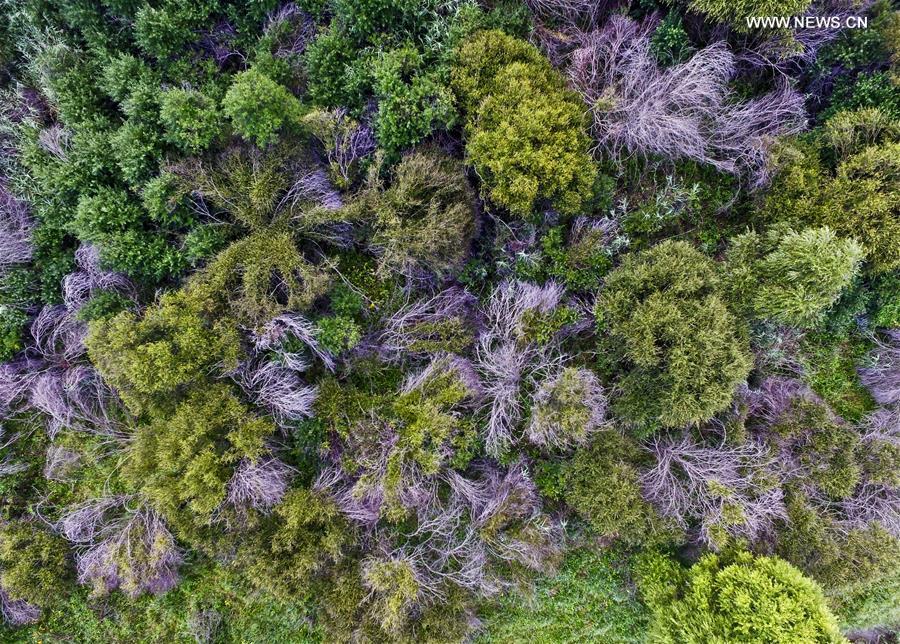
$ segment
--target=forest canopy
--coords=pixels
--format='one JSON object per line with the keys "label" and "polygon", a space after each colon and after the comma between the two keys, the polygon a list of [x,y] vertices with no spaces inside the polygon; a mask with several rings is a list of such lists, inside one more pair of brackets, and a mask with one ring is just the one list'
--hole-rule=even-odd
{"label": "forest canopy", "polygon": [[[900,632],[900,12],[887,0],[633,0],[0,0],[0,638],[3,642],[394,643],[782,643],[895,642]],[[782,25],[755,23],[755,17],[784,17]]]}

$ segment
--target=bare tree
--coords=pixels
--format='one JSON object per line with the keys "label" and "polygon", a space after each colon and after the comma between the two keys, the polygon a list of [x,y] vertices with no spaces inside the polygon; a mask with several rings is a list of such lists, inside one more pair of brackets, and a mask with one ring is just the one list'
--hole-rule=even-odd
{"label": "bare tree", "polygon": [[133,597],[148,592],[156,594],[164,592],[175,586],[178,580],[178,569],[183,560],[182,554],[169,530],[157,512],[138,498],[126,495],[100,498],[84,502],[69,509],[56,525],[60,533],[76,546],[78,579],[80,583],[92,583],[100,593],[119,588]]}
{"label": "bare tree", "polygon": [[73,471],[77,466],[81,458],[79,454],[68,449],[60,445],[51,444],[47,449],[43,474],[46,479],[59,482],[65,482],[70,480]]}
{"label": "bare tree", "polygon": [[311,353],[315,357],[319,359],[328,370],[334,371],[334,357],[326,350],[319,345],[317,338],[318,331],[315,325],[298,313],[286,313],[274,318],[264,325],[262,331],[253,335],[254,349],[258,351],[273,350],[278,354],[286,366],[295,371],[305,371],[309,364],[301,353],[284,351],[284,343],[288,338],[293,337],[300,341]]}
{"label": "bare tree", "polygon": [[283,428],[289,428],[293,422],[311,417],[313,413],[313,406],[316,396],[316,388],[303,383],[298,376],[296,371],[269,361],[250,361],[237,370],[233,377],[238,384],[254,398],[255,402],[269,410],[275,417]]}
{"label": "bare tree", "polygon": [[97,291],[105,290],[117,292],[133,300],[136,298],[136,289],[127,277],[119,273],[106,271],[101,268],[99,250],[94,246],[87,245],[79,247],[75,254],[75,259],[79,269],[67,275],[63,281],[63,297],[66,308],[70,312],[79,310]]}
{"label": "bare tree", "polygon": [[486,452],[495,457],[515,440],[517,426],[523,415],[521,391],[524,386],[533,387],[559,370],[565,362],[565,357],[559,350],[557,342],[539,343],[529,338],[526,323],[528,314],[548,314],[560,306],[564,288],[550,281],[543,287],[517,281],[506,281],[498,286],[491,295],[485,312],[486,322],[477,342],[475,364],[483,384],[488,419],[485,431]]}
{"label": "bare tree", "polygon": [[23,600],[12,599],[6,591],[0,588],[0,612],[8,625],[15,626],[19,626],[36,622],[41,616],[41,609]]}
{"label": "bare tree", "polygon": [[463,288],[451,287],[432,296],[410,302],[396,311],[385,323],[384,330],[378,339],[381,355],[389,360],[396,361],[410,356],[421,357],[428,355],[431,335],[436,327],[454,320],[469,320],[473,318],[477,299]]}
{"label": "bare tree", "polygon": [[5,179],[0,175],[0,275],[6,272],[10,267],[27,262],[32,258],[32,245],[31,238],[33,223],[25,203],[14,196],[9,189]]}
{"label": "bare tree", "polygon": [[688,431],[677,437],[657,437],[646,446],[656,463],[641,476],[641,484],[645,498],[656,507],[662,516],[670,518],[683,528],[697,527],[699,540],[714,548],[720,545],[720,533],[724,531],[733,536],[754,540],[769,534],[775,522],[787,516],[780,485],[771,485],[772,479],[778,480],[779,468],[775,455],[761,442],[750,441],[738,446],[707,446],[696,441]]}
{"label": "bare tree", "polygon": [[84,341],[87,329],[85,324],[75,319],[73,313],[64,306],[45,306],[34,319],[31,326],[32,344],[13,361],[0,366],[0,411],[5,412],[19,403],[48,415],[47,430],[52,439],[63,427],[111,437],[123,437],[118,420],[123,412],[116,395],[93,367],[86,364]]}
{"label": "bare tree", "polygon": [[728,83],[735,71],[735,60],[724,41],[715,43],[697,52],[686,62],[664,69],[660,68],[652,54],[650,40],[654,19],[639,23],[623,15],[613,15],[602,28],[580,35],[578,47],[571,53],[568,73],[573,85],[582,95],[592,114],[598,147],[615,157],[626,155],[657,155],[671,159],[691,159],[711,165],[724,172],[750,175],[753,186],[765,182],[768,150],[775,137],[796,133],[806,127],[802,96],[786,87],[751,101],[737,102],[729,92]]}
{"label": "bare tree", "polygon": [[266,513],[279,503],[286,493],[295,470],[275,457],[265,457],[255,462],[245,459],[238,465],[227,485],[226,503],[238,509],[250,508]]}
{"label": "bare tree", "polygon": [[859,370],[860,379],[878,403],[884,405],[900,404],[900,329],[892,329],[885,332],[883,341],[876,338],[876,347],[870,355],[870,366]]}

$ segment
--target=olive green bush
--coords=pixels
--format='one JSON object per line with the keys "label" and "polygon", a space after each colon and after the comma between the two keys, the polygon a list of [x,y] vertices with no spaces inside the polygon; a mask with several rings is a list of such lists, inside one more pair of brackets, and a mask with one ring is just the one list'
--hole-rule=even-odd
{"label": "olive green bush", "polygon": [[613,404],[632,423],[675,427],[707,420],[730,404],[735,388],[746,379],[751,367],[748,342],[740,321],[726,304],[716,264],[683,241],[666,241],[646,251],[626,256],[622,264],[609,275],[594,307],[598,327],[620,351],[621,377],[618,382],[622,394]]}
{"label": "olive green bush", "polygon": [[708,554],[688,569],[671,568],[658,560],[665,555],[649,554],[637,567],[639,588],[653,611],[648,641],[677,643],[726,642],[782,643],[805,642],[844,642],[819,586],[788,563],[775,557],[755,556],[745,551],[726,555]]}
{"label": "olive green bush", "polygon": [[785,324],[802,327],[811,327],[820,322],[828,308],[837,302],[842,292],[848,288],[858,273],[864,256],[862,248],[852,239],[840,239],[827,227],[796,232],[792,230],[771,230],[764,235],[749,232],[732,239],[727,254],[727,287],[736,308],[746,310],[749,315],[771,319]]}
{"label": "olive green bush", "polygon": [[456,66],[452,73],[452,87],[466,111],[466,146],[467,162],[472,165],[484,183],[485,191],[494,202],[519,217],[529,216],[540,200],[547,200],[563,214],[575,214],[592,193],[596,170],[588,152],[589,144],[582,105],[576,94],[566,88],[562,77],[529,45],[498,31],[485,31],[475,35],[460,46],[456,59],[466,61]]}

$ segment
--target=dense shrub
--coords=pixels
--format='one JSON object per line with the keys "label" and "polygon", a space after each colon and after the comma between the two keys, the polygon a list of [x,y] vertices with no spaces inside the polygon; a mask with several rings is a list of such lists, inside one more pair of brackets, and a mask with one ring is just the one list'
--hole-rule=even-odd
{"label": "dense shrub", "polygon": [[688,642],[733,641],[786,643],[799,641],[818,642],[843,642],[833,614],[828,609],[820,588],[791,565],[775,557],[754,557],[751,553],[739,552],[732,555],[706,555],[687,570],[668,570],[663,574],[655,573],[661,569],[660,554],[650,555],[638,567],[639,585],[653,612],[648,640],[656,642]]}
{"label": "dense shrub", "polygon": [[224,372],[235,367],[241,351],[239,337],[230,320],[223,318],[210,320],[203,302],[191,297],[186,292],[174,292],[163,296],[140,317],[129,311],[123,312],[108,320],[99,320],[91,324],[91,330],[86,342],[91,359],[107,381],[115,387],[126,404],[137,412],[153,402],[165,401],[172,390],[189,385],[206,376],[210,369],[218,365]]}
{"label": "dense shrub", "polygon": [[71,574],[65,544],[60,538],[35,523],[19,521],[7,523],[0,528],[0,591],[14,600],[20,600],[39,607],[48,606],[60,594],[65,592],[65,583]]}
{"label": "dense shrub", "polygon": [[606,333],[620,349],[624,371],[619,383],[622,393],[616,404],[625,417],[636,423],[653,423],[670,427],[706,420],[729,405],[735,389],[748,375],[751,363],[746,338],[739,321],[724,303],[715,264],[684,242],[666,241],[647,251],[626,257],[621,266],[610,273],[597,301],[595,312],[599,330]]}
{"label": "dense shrub", "polygon": [[467,105],[466,148],[468,161],[479,174],[491,199],[517,216],[524,217],[530,214],[540,200],[547,200],[562,213],[570,214],[578,211],[593,189],[595,169],[589,155],[583,115],[576,97],[565,88],[563,80],[533,48],[498,31],[486,31],[476,35],[462,44],[457,55],[464,63],[453,69],[453,87],[461,104]]}
{"label": "dense shrub", "polygon": [[455,119],[452,97],[449,89],[443,85],[438,75],[424,71],[424,56],[411,47],[405,47],[384,54],[376,63],[373,70],[375,95],[378,101],[378,111],[375,117],[375,132],[379,145],[390,154],[395,154],[420,142],[434,130],[452,126]]}
{"label": "dense shrub", "polygon": [[738,31],[749,31],[750,27],[746,22],[746,18],[760,16],[787,16],[802,15],[811,4],[811,0],[743,0],[739,2],[729,2],[721,0],[687,0],[686,4],[692,11],[704,14],[713,21],[728,24]]}
{"label": "dense shrub", "polygon": [[302,115],[302,107],[298,99],[291,94],[289,90],[256,70],[251,69],[235,76],[222,101],[222,112],[231,119],[235,131],[246,140],[251,141],[260,147],[273,143],[283,130],[296,127]]}
{"label": "dense shrub", "polygon": [[290,491],[275,508],[273,529],[260,532],[245,555],[251,579],[260,587],[269,589],[285,598],[308,597],[323,580],[329,563],[340,561],[353,540],[352,530],[340,514],[334,502],[320,494],[303,489],[296,489]]}
{"label": "dense shrub", "polygon": [[[881,146],[870,146],[842,161],[837,167],[836,175],[832,178],[827,173],[816,149],[809,146],[796,146],[782,152],[783,169],[778,176],[765,205],[767,216],[819,226],[827,226],[840,236],[855,239],[863,246],[870,271],[876,273],[892,270],[900,266],[900,227],[896,218],[898,193],[896,167],[900,143],[889,143]],[[855,216],[847,217],[846,212],[853,212]]]}
{"label": "dense shrub", "polygon": [[242,459],[257,460],[266,452],[264,441],[276,430],[271,421],[253,415],[224,384],[214,384],[193,390],[174,409],[170,415],[160,416],[137,430],[130,452],[126,475],[152,502],[156,508],[178,528],[184,530],[185,526],[207,524],[215,518],[214,513],[226,500],[226,486],[236,466]]}
{"label": "dense shrub", "polygon": [[752,315],[762,318],[769,318],[785,324],[803,327],[810,327],[821,321],[826,310],[837,301],[843,290],[847,289],[857,274],[863,257],[862,248],[853,240],[839,239],[828,227],[797,232],[791,230],[771,231],[765,235],[750,232],[731,240],[727,258],[728,285],[730,296],[736,307],[745,309]]}
{"label": "dense shrub", "polygon": [[378,269],[384,273],[396,270],[406,273],[425,271],[444,277],[459,269],[467,257],[470,244],[476,228],[473,191],[469,185],[462,165],[433,147],[407,155],[397,167],[392,184],[387,189],[379,192],[373,185],[370,193],[349,208],[360,211],[360,216],[374,215],[375,233],[371,242],[382,251]]}
{"label": "dense shrub", "polygon": [[[188,153],[198,153],[209,147],[221,130],[220,119],[215,101],[208,96],[196,90],[184,89],[173,89],[163,93],[161,98],[160,121],[165,128],[168,140]],[[244,125],[240,132],[245,135],[249,126]],[[260,133],[256,129],[253,135],[258,137]]]}
{"label": "dense shrub", "polygon": [[564,468],[564,499],[602,537],[619,539],[628,545],[651,545],[675,537],[677,532],[661,518],[653,507],[644,500],[641,491],[639,466],[642,456],[639,447],[628,438],[613,431],[599,432],[588,448],[576,452],[575,456]]}
{"label": "dense shrub", "polygon": [[288,233],[274,231],[262,231],[235,242],[220,253],[194,280],[189,287],[190,297],[203,302],[225,302],[233,319],[249,326],[261,325],[285,311],[306,309],[327,290],[328,276],[304,259]]}

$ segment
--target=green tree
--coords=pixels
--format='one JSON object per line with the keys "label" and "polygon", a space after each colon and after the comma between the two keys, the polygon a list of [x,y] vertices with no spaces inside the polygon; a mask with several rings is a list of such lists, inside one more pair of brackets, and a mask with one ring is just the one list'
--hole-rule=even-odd
{"label": "green tree", "polygon": [[302,115],[302,106],[298,99],[286,88],[254,69],[250,69],[235,76],[222,101],[222,110],[231,120],[236,132],[246,140],[251,141],[260,147],[275,142],[280,132],[287,128],[297,125]]}
{"label": "green tree", "polygon": [[163,92],[161,97],[160,120],[166,131],[166,138],[187,153],[196,154],[208,148],[218,135],[221,129],[220,118],[216,103],[212,98],[197,90],[176,88]]}
{"label": "green tree", "polygon": [[829,173],[821,156],[821,150],[812,144],[795,142],[784,147],[777,153],[781,167],[765,203],[764,214],[771,220],[785,221],[795,225],[827,226],[840,237],[857,240],[864,249],[869,273],[883,273],[900,268],[900,154],[900,143],[889,143],[879,146],[870,146],[840,162],[833,176]]}
{"label": "green tree", "polygon": [[858,274],[864,256],[863,249],[855,240],[838,238],[828,227],[795,231],[788,229],[772,230],[762,235],[751,231],[731,240],[727,255],[726,272],[731,301],[739,308],[744,308],[748,314],[799,327],[812,327],[821,321],[827,309],[833,305]]}
{"label": "green tree", "polygon": [[130,446],[125,477],[148,497],[162,514],[184,533],[192,526],[204,526],[212,520],[214,511],[225,501],[227,483],[241,459],[256,460],[266,452],[265,441],[276,429],[270,420],[253,415],[224,383],[196,386],[169,414],[156,416],[152,421],[139,427]]}
{"label": "green tree", "polygon": [[622,392],[616,404],[623,415],[632,422],[674,427],[706,420],[729,405],[737,385],[746,379],[752,363],[745,331],[723,299],[716,264],[684,241],[666,241],[648,250],[626,256],[622,264],[608,276],[605,289],[600,293],[595,311],[600,331],[608,334],[614,350],[620,353],[620,366],[624,372],[618,382]]}
{"label": "green tree", "polygon": [[[462,44],[457,60],[471,59],[483,64],[482,70],[466,62],[453,71],[453,88],[462,105],[470,106],[467,116],[467,160],[476,170],[484,183],[485,191],[494,202],[520,217],[530,215],[540,200],[547,200],[563,214],[575,213],[592,194],[596,170],[588,151],[590,146],[582,102],[575,93],[567,89],[561,75],[530,45],[520,45],[511,37],[499,31],[480,32]],[[500,66],[493,56],[497,52],[513,62]]]}
{"label": "green tree", "polygon": [[172,392],[203,380],[215,366],[225,371],[235,367],[241,354],[240,337],[232,319],[210,316],[211,305],[181,290],[164,295],[140,317],[133,312],[125,311],[112,318],[91,323],[86,343],[91,360],[108,382],[116,388],[127,406],[138,413],[150,406],[167,402]]}
{"label": "green tree", "polygon": [[426,71],[424,57],[413,47],[407,46],[386,53],[378,60],[373,70],[375,94],[378,100],[378,111],[375,118],[375,133],[381,147],[390,155],[396,155],[401,151],[418,143],[436,129],[452,126],[456,117],[451,91],[440,81],[439,73]]}
{"label": "green tree", "polygon": [[817,584],[788,563],[775,557],[755,556],[745,551],[731,554],[707,554],[686,571],[666,563],[663,555],[649,552],[638,565],[639,588],[653,611],[648,641],[663,644],[704,644],[712,642],[744,642],[757,644],[832,643],[845,642]]}

